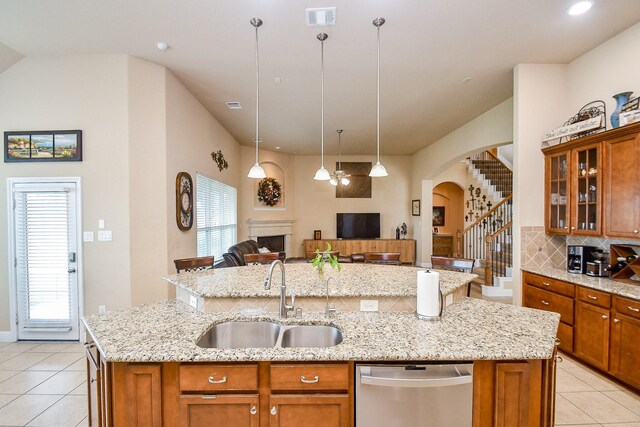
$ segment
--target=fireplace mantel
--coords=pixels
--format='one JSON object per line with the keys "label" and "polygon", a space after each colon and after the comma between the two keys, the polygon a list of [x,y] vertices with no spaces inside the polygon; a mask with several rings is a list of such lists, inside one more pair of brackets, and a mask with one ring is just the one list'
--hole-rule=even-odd
{"label": "fireplace mantel", "polygon": [[288,256],[292,256],[292,231],[294,220],[286,219],[265,220],[249,219],[247,220],[248,228],[248,238],[257,241],[257,237],[272,236],[278,236],[283,235],[284,239],[285,251]]}

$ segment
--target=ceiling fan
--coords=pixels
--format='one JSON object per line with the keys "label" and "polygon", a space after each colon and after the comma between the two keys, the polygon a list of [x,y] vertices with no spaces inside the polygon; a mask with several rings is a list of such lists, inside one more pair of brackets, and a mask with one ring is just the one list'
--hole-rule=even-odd
{"label": "ceiling fan", "polygon": [[336,186],[339,184],[344,185],[344,186],[349,185],[350,181],[348,178],[352,175],[346,174],[341,167],[341,134],[343,131],[343,129],[337,129],[338,136],[339,140],[339,153],[338,168],[331,176],[330,181],[329,181],[331,185]]}

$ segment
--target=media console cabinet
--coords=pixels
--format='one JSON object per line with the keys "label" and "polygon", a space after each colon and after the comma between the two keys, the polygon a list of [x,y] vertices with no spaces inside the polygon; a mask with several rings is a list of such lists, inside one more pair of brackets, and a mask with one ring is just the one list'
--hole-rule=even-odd
{"label": "media console cabinet", "polygon": [[400,262],[414,265],[416,261],[416,240],[412,239],[374,239],[370,240],[364,239],[326,239],[318,240],[306,239],[304,242],[304,248],[305,252],[313,252],[317,249],[324,251],[327,247],[327,243],[331,245],[332,250],[339,250],[341,255],[350,255],[355,253],[374,252],[400,252]]}

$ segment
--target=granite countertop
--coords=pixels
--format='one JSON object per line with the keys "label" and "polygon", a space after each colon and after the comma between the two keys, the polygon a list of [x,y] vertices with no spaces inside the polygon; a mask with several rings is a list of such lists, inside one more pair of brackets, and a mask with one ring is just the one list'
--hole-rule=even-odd
{"label": "granite countertop", "polygon": [[607,278],[592,277],[585,274],[572,274],[563,269],[548,267],[544,268],[536,267],[526,267],[522,266],[520,270],[560,280],[601,291],[638,300],[640,300],[640,282],[636,285],[632,284],[628,284]]}
{"label": "granite countertop", "polygon": [[[417,272],[425,268],[406,266],[394,266],[356,263],[352,264],[344,263],[340,272],[327,267],[324,274],[325,278],[332,276],[336,278],[337,283],[331,282],[329,288],[329,296],[356,297],[407,297],[416,296]],[[225,268],[163,276],[166,281],[202,297],[278,297],[280,274],[279,269],[275,269],[271,290],[265,290],[263,285],[269,266],[264,265]],[[326,297],[326,289],[321,283],[316,270],[310,263],[285,264],[286,276],[287,294],[299,297]],[[444,295],[450,294],[474,279],[478,275],[443,270],[439,270],[441,289]]]}
{"label": "granite countertop", "polygon": [[[278,319],[276,314],[257,316],[205,313],[197,312],[182,302],[171,300],[85,317],[83,321],[106,360],[114,362],[211,361],[339,361],[354,360],[363,361],[406,360],[468,360],[547,359],[552,356],[559,319],[559,314],[464,297],[460,301],[446,308],[443,319],[436,321],[418,320],[413,313],[392,312],[341,312],[331,319],[326,319],[323,313],[305,313],[303,319]],[[331,324],[342,330],[343,342],[335,347],[321,348],[261,348],[239,349],[203,349],[194,344],[213,324],[231,320],[257,320],[275,320],[283,324]]]}

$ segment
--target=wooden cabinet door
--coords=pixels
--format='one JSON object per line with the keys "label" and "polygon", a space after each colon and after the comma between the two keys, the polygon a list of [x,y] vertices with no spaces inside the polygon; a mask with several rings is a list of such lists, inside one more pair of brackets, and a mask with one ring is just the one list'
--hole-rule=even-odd
{"label": "wooden cabinet door", "polygon": [[614,313],[611,331],[610,364],[610,373],[620,379],[637,388],[640,388],[640,342],[638,338],[640,335],[640,319],[631,317],[618,313]]}
{"label": "wooden cabinet door", "polygon": [[606,141],[604,146],[605,196],[605,213],[604,234],[609,237],[634,238],[640,237],[639,233],[640,227],[640,135],[634,134]]}
{"label": "wooden cabinet door", "polygon": [[545,228],[547,232],[551,232],[559,234],[569,234],[570,208],[570,166],[570,151],[566,151],[559,153],[545,156]]}
{"label": "wooden cabinet door", "polygon": [[576,301],[576,315],[574,329],[574,352],[578,357],[594,366],[607,371],[609,365],[609,336],[610,314],[609,310],[579,301]]}
{"label": "wooden cabinet door", "polygon": [[162,427],[161,368],[161,364],[120,363],[115,365],[113,370],[114,378],[113,389],[119,391],[113,395],[114,426],[139,427]]}
{"label": "wooden cabinet door", "polygon": [[87,370],[87,379],[88,421],[89,427],[101,427],[105,424],[101,423],[102,419],[101,406],[102,397],[101,392],[102,392],[101,385],[102,382],[100,366],[99,355],[94,343],[86,344]]}
{"label": "wooden cabinet door", "polygon": [[598,142],[572,150],[571,163],[571,201],[570,205],[571,215],[570,234],[602,236],[602,144]]}
{"label": "wooden cabinet door", "polygon": [[228,395],[218,394],[216,395],[181,395],[179,405],[179,427],[225,427],[229,426],[240,427],[259,427],[259,399],[258,395]]}
{"label": "wooden cabinet door", "polygon": [[345,427],[349,426],[350,420],[350,413],[349,396],[340,394],[338,395],[272,395],[270,398],[269,413],[270,419],[269,425],[272,427],[297,427],[301,426],[310,427]]}

